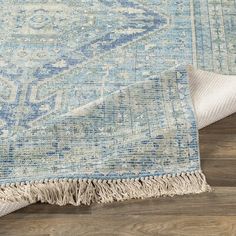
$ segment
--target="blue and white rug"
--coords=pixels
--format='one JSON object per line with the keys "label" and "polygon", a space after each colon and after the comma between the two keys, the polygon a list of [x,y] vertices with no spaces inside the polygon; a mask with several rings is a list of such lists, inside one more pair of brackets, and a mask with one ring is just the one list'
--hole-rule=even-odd
{"label": "blue and white rug", "polygon": [[[203,28],[202,12],[198,11],[202,1],[178,0],[94,0],[88,1],[72,0],[0,0],[0,166],[0,201],[5,202],[23,200],[29,202],[39,201],[62,205],[69,203],[75,205],[116,201],[134,198],[141,198],[178,195],[210,191],[200,167],[197,128],[189,92],[187,74],[184,64],[194,64],[203,68],[232,74],[235,67],[234,54],[224,49],[235,44],[232,40],[219,41],[220,33],[231,34],[230,21],[222,21],[214,16],[231,10],[231,0],[226,4],[210,2],[208,16],[210,28]],[[209,44],[207,33],[217,38]],[[220,45],[219,56],[214,49],[215,45]],[[216,31],[213,27],[220,27]]]}

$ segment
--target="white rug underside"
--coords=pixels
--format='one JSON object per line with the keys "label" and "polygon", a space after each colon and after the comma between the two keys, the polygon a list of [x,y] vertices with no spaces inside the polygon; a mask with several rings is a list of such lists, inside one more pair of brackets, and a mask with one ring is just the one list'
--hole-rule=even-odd
{"label": "white rug underside", "polygon": [[205,127],[232,114],[236,112],[236,75],[222,75],[210,72],[190,68],[189,73],[189,78],[190,90],[197,119],[198,129]]}

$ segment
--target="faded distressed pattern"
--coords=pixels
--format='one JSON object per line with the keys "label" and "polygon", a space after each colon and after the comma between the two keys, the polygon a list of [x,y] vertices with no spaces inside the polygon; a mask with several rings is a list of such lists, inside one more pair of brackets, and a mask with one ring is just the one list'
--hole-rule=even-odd
{"label": "faded distressed pattern", "polygon": [[188,0],[88,0],[0,0],[0,180],[1,184],[43,180],[47,179],[68,178],[105,179],[134,178],[194,172],[200,169],[197,131],[192,106],[189,96],[186,70],[176,65],[197,62],[198,58],[198,27],[194,22],[196,4]]}
{"label": "faded distressed pattern", "polygon": [[1,182],[10,181],[18,182],[30,180],[37,180],[51,178],[92,178],[105,179],[132,178],[189,172],[199,170],[199,159],[197,133],[194,116],[191,105],[187,88],[187,76],[184,70],[178,69],[152,79],[129,86],[102,99],[97,100],[92,103],[74,110],[56,120],[46,122],[43,126],[28,130],[12,138],[10,142],[12,148],[9,151],[9,141],[2,142],[1,155],[5,161],[1,169],[2,177]]}
{"label": "faded distressed pattern", "polygon": [[196,56],[196,63],[197,67],[204,70],[208,70],[212,71],[216,73],[225,74],[236,74],[236,4],[235,0],[197,0],[193,2],[193,6],[195,25],[195,35],[196,39],[194,43],[194,49]]}
{"label": "faded distressed pattern", "polygon": [[123,87],[146,79],[179,64],[192,61],[191,22],[189,0],[147,1],[119,0],[95,0],[91,1],[73,0],[0,0],[0,85],[0,123],[1,137],[8,137],[52,119],[75,108],[86,104],[109,94]]}

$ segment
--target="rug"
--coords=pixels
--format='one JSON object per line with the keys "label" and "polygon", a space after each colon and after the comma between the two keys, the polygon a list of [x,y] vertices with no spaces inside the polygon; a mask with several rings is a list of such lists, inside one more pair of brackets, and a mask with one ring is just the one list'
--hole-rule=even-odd
{"label": "rug", "polygon": [[[0,16],[1,22],[0,45],[0,102],[1,106],[0,115],[1,142],[0,155],[0,198],[2,202],[18,201],[22,200],[31,203],[38,201],[61,205],[69,204],[78,205],[99,202],[103,203],[128,199],[178,195],[204,192],[210,190],[200,166],[198,135],[194,113],[189,91],[186,64],[193,64],[206,68],[207,57],[212,54],[208,66],[210,71],[215,68],[232,73],[234,55],[221,48],[222,41],[213,40],[212,44],[220,45],[220,56],[215,54],[214,47],[204,46],[208,43],[207,30],[197,21],[202,18],[203,1],[175,0],[160,1],[156,0],[109,0],[80,1],[76,0],[8,0],[0,2]],[[213,1],[208,2],[213,5],[208,19],[217,21],[211,28],[213,37],[213,27],[222,28],[216,19],[216,12],[230,10],[232,1],[228,1],[224,4]],[[230,31],[227,24],[225,35]],[[234,45],[232,40],[226,45]]]}
{"label": "rug", "polygon": [[198,68],[208,71],[212,71],[219,74],[232,75],[236,75],[236,45],[235,34],[236,30],[235,25],[235,20],[236,6],[234,0],[195,0],[191,2],[193,6],[194,27],[195,29],[193,35],[193,54],[194,60],[193,64]]}

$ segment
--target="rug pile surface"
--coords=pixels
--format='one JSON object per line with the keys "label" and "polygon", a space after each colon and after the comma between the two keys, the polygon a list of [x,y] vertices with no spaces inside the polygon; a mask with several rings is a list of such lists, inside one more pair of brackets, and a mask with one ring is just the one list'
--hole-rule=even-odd
{"label": "rug pile surface", "polygon": [[[203,1],[177,0],[160,1],[156,0],[97,0],[91,1],[69,0],[0,0],[0,165],[0,202],[25,201],[31,203],[39,201],[62,205],[69,203],[75,205],[117,201],[128,199],[178,195],[204,192],[210,189],[201,170],[196,122],[188,86],[188,76],[185,65],[193,64],[201,68],[229,74],[234,74],[235,55],[230,48],[235,48],[235,42],[231,40],[233,24],[230,17],[233,1],[209,1],[208,8]],[[222,17],[227,12],[227,21],[222,20],[217,14]]]}

